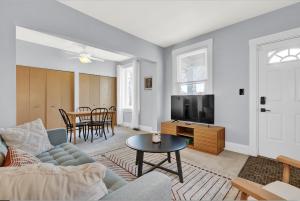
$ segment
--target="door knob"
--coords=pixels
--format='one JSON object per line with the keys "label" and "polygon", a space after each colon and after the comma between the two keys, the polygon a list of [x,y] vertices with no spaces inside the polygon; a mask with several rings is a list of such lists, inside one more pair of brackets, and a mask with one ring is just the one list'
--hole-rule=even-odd
{"label": "door knob", "polygon": [[269,112],[272,111],[264,108],[261,108],[261,112]]}

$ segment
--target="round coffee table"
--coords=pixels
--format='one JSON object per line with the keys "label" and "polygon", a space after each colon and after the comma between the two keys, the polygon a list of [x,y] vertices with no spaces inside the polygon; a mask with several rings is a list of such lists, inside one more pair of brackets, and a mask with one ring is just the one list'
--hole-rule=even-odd
{"label": "round coffee table", "polygon": [[[144,173],[147,173],[157,168],[161,169],[174,174],[178,175],[181,183],[183,183],[183,179],[181,163],[180,154],[180,150],[184,149],[187,145],[185,139],[181,137],[176,136],[167,134],[161,134],[161,143],[152,143],[152,134],[141,134],[137,135],[131,137],[126,140],[126,145],[132,149],[137,150],[136,159],[136,165],[138,165],[138,177],[142,176],[143,163],[153,166],[152,168]],[[151,162],[144,161],[144,152],[155,153],[167,153],[167,158],[163,160],[157,164],[149,163]],[[178,172],[171,170],[161,166],[161,165],[167,161],[171,164],[171,152],[175,152],[176,159]]]}

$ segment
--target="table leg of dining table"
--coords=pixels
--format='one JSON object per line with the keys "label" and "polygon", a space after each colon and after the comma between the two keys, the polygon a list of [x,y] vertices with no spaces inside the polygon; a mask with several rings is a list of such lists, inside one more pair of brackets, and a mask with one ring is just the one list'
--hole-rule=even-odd
{"label": "table leg of dining table", "polygon": [[114,127],[116,123],[116,117],[115,112],[112,116],[113,120],[112,118],[112,134],[114,135],[115,134],[114,131]]}
{"label": "table leg of dining table", "polygon": [[74,141],[73,141],[75,145],[76,143],[76,115],[72,115],[72,119],[73,131],[73,135]]}

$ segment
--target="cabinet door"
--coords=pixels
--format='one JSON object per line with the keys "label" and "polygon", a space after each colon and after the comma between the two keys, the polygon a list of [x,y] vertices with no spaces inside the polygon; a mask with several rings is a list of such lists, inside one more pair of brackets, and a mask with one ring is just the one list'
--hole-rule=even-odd
{"label": "cabinet door", "polygon": [[42,69],[34,68],[30,68],[30,85],[29,83],[30,89],[30,121],[40,118],[43,122],[45,126],[46,124],[46,98],[45,100],[46,94],[46,70]]}
{"label": "cabinet door", "polygon": [[99,76],[95,75],[89,75],[90,83],[89,95],[90,102],[90,106],[92,109],[98,107],[100,107],[100,81]]}
{"label": "cabinet door", "polygon": [[85,107],[86,106],[90,106],[90,79],[88,74],[84,74],[80,73],[79,78],[79,95],[80,93],[79,102],[79,106]]}
{"label": "cabinet door", "polygon": [[109,108],[111,106],[116,106],[116,85],[115,80],[117,80],[113,77],[100,76],[100,106],[103,107]]}
{"label": "cabinet door", "polygon": [[[68,112],[69,111],[73,111],[74,109],[74,73],[68,72],[60,72],[61,86],[61,108]],[[61,121],[61,126],[64,127],[65,125],[63,121]]]}
{"label": "cabinet door", "polygon": [[59,110],[62,106],[61,105],[61,95],[62,91],[61,82],[61,72],[52,70],[48,70],[47,73],[47,127],[48,129],[61,127],[63,121],[61,116],[59,112]]}
{"label": "cabinet door", "polygon": [[30,116],[29,97],[29,84],[30,72],[29,68],[21,66],[17,66],[16,69],[16,121],[17,125],[27,122],[30,120]]}

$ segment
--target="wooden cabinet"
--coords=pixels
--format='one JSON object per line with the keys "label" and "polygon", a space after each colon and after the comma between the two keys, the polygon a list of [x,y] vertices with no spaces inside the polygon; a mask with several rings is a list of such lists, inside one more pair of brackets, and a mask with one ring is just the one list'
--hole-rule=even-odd
{"label": "wooden cabinet", "polygon": [[74,109],[74,74],[70,72],[57,71],[45,69],[28,67],[21,66],[17,66],[17,87],[16,91],[17,101],[17,125],[34,120],[38,118],[42,118],[44,125],[48,128],[58,128],[64,126],[63,122],[58,110],[60,108],[70,111]]}
{"label": "wooden cabinet", "polygon": [[80,96],[79,105],[82,106],[88,106],[92,108],[100,107],[104,107],[108,108],[111,106],[116,106],[116,78],[112,77],[93,75],[86,74],[80,73],[79,78],[79,92]]}
{"label": "wooden cabinet", "polygon": [[198,124],[187,124],[183,122],[173,122],[170,121],[166,122],[162,122],[161,125],[161,133],[170,134],[185,137],[191,139],[191,142],[193,142],[189,147],[193,148],[197,150],[206,152],[214,154],[218,154],[222,152],[224,150],[225,144],[225,129],[224,127],[214,126],[210,126]]}

